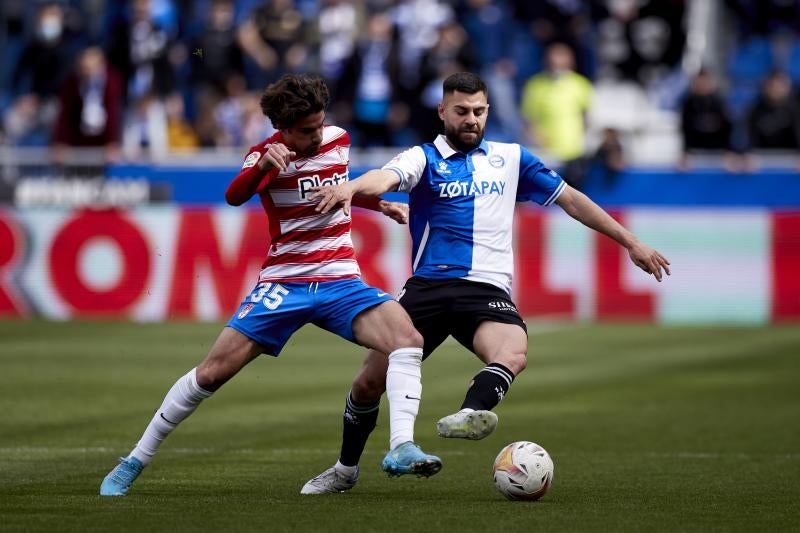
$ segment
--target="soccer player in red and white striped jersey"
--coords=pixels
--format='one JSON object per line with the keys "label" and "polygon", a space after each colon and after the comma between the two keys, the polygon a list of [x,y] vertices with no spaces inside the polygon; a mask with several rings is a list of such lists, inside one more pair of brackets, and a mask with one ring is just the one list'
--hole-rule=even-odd
{"label": "soccer player in red and white striped jersey", "polygon": [[[423,340],[402,307],[391,296],[362,282],[350,235],[350,216],[340,209],[318,214],[310,197],[313,188],[348,180],[349,137],[345,130],[325,124],[325,109],[329,101],[328,90],[321,78],[301,75],[286,75],[266,89],[261,99],[262,110],[279,132],[250,150],[240,171],[226,190],[226,200],[233,205],[241,205],[257,193],[269,219],[270,247],[256,286],[241,304],[219,336],[206,358],[173,385],[134,449],[102,480],[100,495],[124,496],[165,438],[207,398],[261,353],[277,356],[291,335],[302,326],[310,322],[353,342],[386,354],[386,385],[390,406],[390,449],[383,464],[388,474],[430,476],[441,470],[441,459],[423,452],[413,441],[413,430],[421,396],[421,364]],[[359,474],[357,458],[351,463],[345,458],[302,489],[304,495],[347,490],[355,484]],[[363,403],[351,394],[346,401],[346,416],[367,434],[376,426],[378,402]],[[360,205],[375,208],[396,219],[404,219],[406,211],[389,202],[370,200]]]}
{"label": "soccer player in red and white striped jersey", "polygon": [[[285,163],[286,153],[282,149],[287,143],[283,133],[279,131],[258,145],[252,147],[239,174],[230,185],[226,194],[227,201],[233,205],[239,205],[255,194],[259,195],[260,201],[268,217],[271,243],[261,274],[262,279],[294,281],[322,281],[360,277],[360,272],[356,261],[350,234],[350,216],[339,210],[321,216],[315,211],[316,203],[308,199],[314,186],[338,184],[348,179],[349,135],[344,129],[331,125],[322,125],[321,141],[312,140],[308,154],[293,152],[289,154],[289,161]],[[376,210],[389,209],[391,203],[364,197],[358,205]],[[309,124],[309,133],[317,134],[317,124]],[[296,133],[286,133],[294,144],[298,142]],[[283,162],[285,168],[277,167]]]}

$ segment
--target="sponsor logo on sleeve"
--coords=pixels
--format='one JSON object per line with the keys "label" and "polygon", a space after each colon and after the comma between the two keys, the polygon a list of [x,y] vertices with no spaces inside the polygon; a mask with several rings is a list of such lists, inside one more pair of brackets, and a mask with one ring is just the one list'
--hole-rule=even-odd
{"label": "sponsor logo on sleeve", "polygon": [[242,168],[248,168],[252,167],[256,165],[261,156],[260,152],[253,152],[248,155],[244,161]]}

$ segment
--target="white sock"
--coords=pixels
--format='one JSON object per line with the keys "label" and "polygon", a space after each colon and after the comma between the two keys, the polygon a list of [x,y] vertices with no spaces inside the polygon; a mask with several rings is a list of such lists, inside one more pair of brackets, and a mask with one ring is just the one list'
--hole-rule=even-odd
{"label": "white sock", "polygon": [[348,466],[344,465],[337,460],[337,462],[334,466],[334,469],[340,473],[348,477],[354,475],[358,467],[357,465],[353,466]]}
{"label": "white sock", "polygon": [[213,393],[202,388],[197,384],[195,367],[185,375],[179,378],[167,394],[163,402],[150,422],[141,438],[130,455],[147,465],[165,438],[176,428],[178,424],[190,415],[204,399],[209,397]]}
{"label": "white sock", "polygon": [[462,409],[457,412],[460,413],[469,413],[475,411],[474,409],[470,408],[462,408]]}
{"label": "white sock", "polygon": [[407,441],[413,441],[415,420],[418,412],[422,389],[421,374],[422,348],[401,348],[388,355],[389,362],[386,380],[386,390],[389,403],[390,429],[390,450]]}

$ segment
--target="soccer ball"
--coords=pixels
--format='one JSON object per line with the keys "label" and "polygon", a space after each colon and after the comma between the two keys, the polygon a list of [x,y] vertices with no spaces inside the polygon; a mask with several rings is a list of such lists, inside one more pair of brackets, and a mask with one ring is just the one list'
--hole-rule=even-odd
{"label": "soccer ball", "polygon": [[493,470],[495,484],[500,492],[510,500],[535,501],[542,497],[548,490],[552,482],[554,473],[554,464],[546,450],[537,444],[526,441],[518,441],[510,444],[503,448],[494,461]]}

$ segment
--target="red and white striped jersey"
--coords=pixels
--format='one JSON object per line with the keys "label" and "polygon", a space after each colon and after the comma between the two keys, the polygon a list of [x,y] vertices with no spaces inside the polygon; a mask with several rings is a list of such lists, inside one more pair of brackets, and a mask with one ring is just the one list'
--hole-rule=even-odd
{"label": "red and white striped jersey", "polygon": [[[322,215],[315,211],[316,203],[308,200],[313,186],[339,183],[348,179],[349,150],[350,144],[349,134],[342,128],[326,125],[323,130],[323,138],[319,152],[313,156],[292,161],[285,170],[271,174],[265,186],[260,185],[257,191],[268,218],[271,244],[260,274],[260,280],[306,281],[324,281],[360,277],[360,271],[356,260],[350,230],[352,219],[339,208]],[[254,167],[266,151],[265,146],[275,142],[284,142],[279,131],[251,149],[244,163],[243,170]]]}

